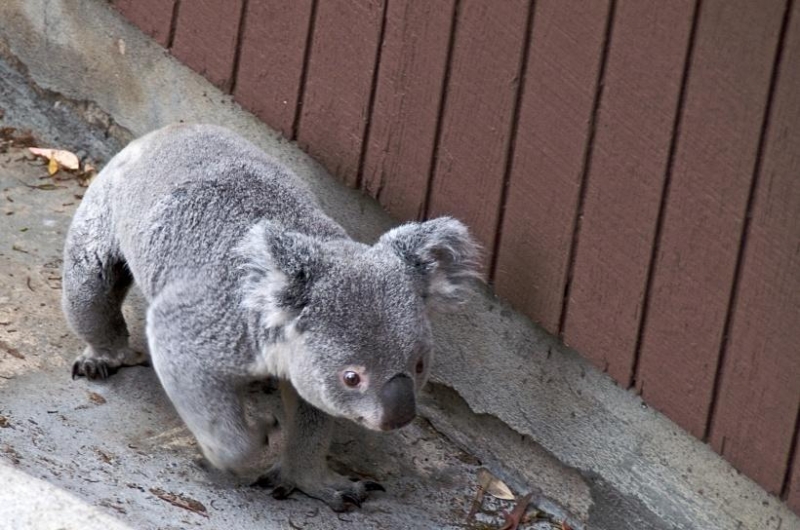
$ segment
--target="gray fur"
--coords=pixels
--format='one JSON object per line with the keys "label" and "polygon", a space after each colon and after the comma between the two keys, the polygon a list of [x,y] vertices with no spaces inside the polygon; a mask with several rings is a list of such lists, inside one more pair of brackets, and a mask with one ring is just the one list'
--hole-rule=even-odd
{"label": "gray fur", "polygon": [[[338,224],[324,214],[297,178],[244,139],[225,129],[207,125],[162,128],[133,142],[112,159],[86,193],[69,230],[64,254],[63,309],[72,328],[88,345],[75,362],[72,374],[103,378],[119,367],[147,360],[129,348],[127,331],[120,307],[128,287],[134,279],[148,300],[147,331],[151,361],[170,399],[197,440],[207,460],[220,469],[242,472],[263,446],[269,423],[248,425],[238,393],[246,382],[271,376],[281,377],[287,419],[285,452],[265,478],[281,495],[298,488],[340,510],[348,503],[359,503],[374,484],[350,481],[331,472],[326,465],[331,416],[347,418],[373,430],[399,427],[413,416],[415,396],[428,377],[432,340],[427,311],[432,304],[452,305],[462,300],[466,281],[476,277],[476,246],[463,224],[449,218],[406,224],[387,233],[371,246],[352,241]],[[347,369],[360,373],[362,382],[356,389],[345,386],[341,376]],[[414,382],[386,386],[389,380]]]}

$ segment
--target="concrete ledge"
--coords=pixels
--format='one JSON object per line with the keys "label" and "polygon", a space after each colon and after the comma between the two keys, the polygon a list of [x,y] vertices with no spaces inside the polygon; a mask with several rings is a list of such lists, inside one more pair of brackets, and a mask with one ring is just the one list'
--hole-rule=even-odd
{"label": "concrete ledge", "polygon": [[[589,528],[612,529],[800,529],[800,521],[784,504],[741,475],[706,446],[645,405],[637,396],[621,389],[564,346],[487,293],[478,291],[470,305],[458,314],[440,316],[435,321],[438,346],[434,385],[426,411],[435,426],[488,462],[494,462],[519,488],[540,491],[542,502],[557,501],[583,520]],[[305,178],[329,213],[359,239],[370,241],[393,224],[374,201],[336,183],[319,165],[240,108],[231,99],[172,58],[168,53],[127,23],[102,0],[6,0],[0,4],[0,51],[18,58],[27,68],[33,83],[76,101],[89,101],[113,119],[112,134],[136,136],[175,121],[201,121],[225,125],[245,135]],[[478,413],[475,422],[462,422],[465,413]],[[552,477],[530,471],[554,469]]]}
{"label": "concrete ledge", "polygon": [[129,526],[103,513],[97,508],[84,502],[77,497],[53,486],[43,480],[32,477],[7,465],[0,462],[0,506],[0,520],[3,528],[23,530],[130,530]]}

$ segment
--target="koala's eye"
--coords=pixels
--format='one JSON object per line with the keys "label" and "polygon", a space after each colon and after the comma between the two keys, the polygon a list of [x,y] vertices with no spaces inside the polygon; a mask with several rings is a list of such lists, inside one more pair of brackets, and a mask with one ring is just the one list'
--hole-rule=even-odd
{"label": "koala's eye", "polygon": [[357,387],[361,381],[360,375],[353,371],[345,371],[342,375],[342,379],[345,385],[349,387]]}
{"label": "koala's eye", "polygon": [[418,375],[423,373],[424,369],[425,366],[424,361],[421,357],[417,362],[415,366],[415,371]]}

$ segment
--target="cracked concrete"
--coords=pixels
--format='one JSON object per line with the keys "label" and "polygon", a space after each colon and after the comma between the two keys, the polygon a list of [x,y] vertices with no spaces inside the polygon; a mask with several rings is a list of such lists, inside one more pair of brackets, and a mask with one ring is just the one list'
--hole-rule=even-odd
{"label": "cracked concrete", "polygon": [[[422,418],[396,436],[373,437],[346,426],[334,447],[334,462],[385,481],[390,490],[341,521],[305,497],[279,504],[266,494],[209,474],[193,465],[196,452],[147,368],[126,369],[106,385],[69,382],[66,368],[80,346],[67,332],[58,309],[57,266],[63,232],[81,189],[74,181],[56,182],[56,189],[30,188],[45,172],[16,152],[0,161],[0,179],[13,203],[0,196],[4,212],[0,256],[0,339],[6,351],[0,351],[0,412],[9,424],[0,430],[0,478],[15,485],[25,481],[28,489],[0,488],[0,523],[48,513],[60,516],[66,528],[85,528],[81,517],[105,517],[136,528],[234,527],[339,527],[348,524],[368,528],[461,528],[475,490],[475,473],[480,462],[506,481],[518,494],[533,492],[536,505],[558,517],[568,513],[575,528],[608,529],[799,530],[800,518],[694,439],[516,313],[486,293],[477,293],[465,311],[436,318],[437,356]],[[0,107],[6,107],[6,120],[35,129],[41,140],[79,151],[102,163],[128,139],[174,121],[204,121],[231,127],[298,172],[317,194],[323,207],[358,239],[370,241],[393,224],[373,201],[338,184],[318,165],[134,29],[101,0],[7,0],[0,4],[0,56],[18,59],[27,72],[27,80],[0,70]],[[205,505],[209,518],[165,502],[149,489],[190,496]],[[473,528],[497,528],[501,519],[493,502]],[[20,503],[20,492],[45,492],[59,501],[50,506],[34,493],[23,495],[30,503]],[[29,81],[41,88],[20,100]],[[274,397],[256,392],[253,397],[268,402]],[[104,396],[99,405],[88,391]]]}

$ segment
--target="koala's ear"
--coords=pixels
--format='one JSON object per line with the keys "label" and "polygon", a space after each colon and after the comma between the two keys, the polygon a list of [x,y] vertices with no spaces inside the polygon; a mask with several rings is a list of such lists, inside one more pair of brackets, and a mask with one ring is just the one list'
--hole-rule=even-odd
{"label": "koala's ear", "polygon": [[318,241],[311,237],[295,232],[285,230],[281,225],[267,221],[263,221],[252,227],[237,249],[243,260],[242,266],[246,271],[243,302],[246,307],[256,310],[265,320],[264,325],[268,327],[279,326],[298,316],[304,307],[308,304],[310,289],[321,269],[322,250]]}
{"label": "koala's ear", "polygon": [[415,275],[420,278],[423,294],[429,301],[446,307],[455,305],[463,301],[466,294],[466,286],[470,280],[480,278],[478,267],[479,247],[461,221],[448,217],[443,217],[420,223],[407,223],[388,232],[381,237],[378,244],[388,246],[401,257]]}

